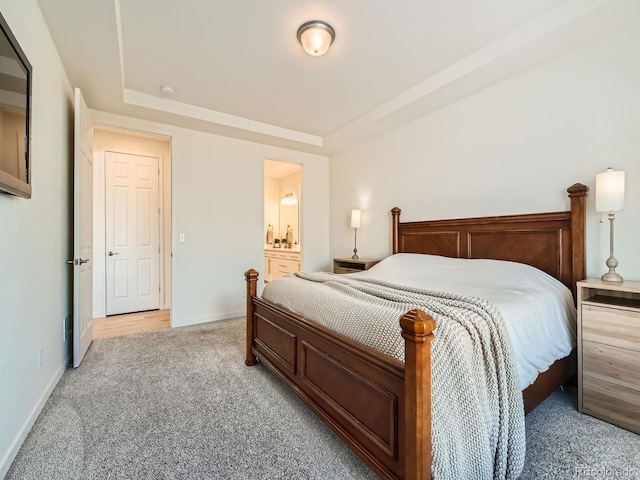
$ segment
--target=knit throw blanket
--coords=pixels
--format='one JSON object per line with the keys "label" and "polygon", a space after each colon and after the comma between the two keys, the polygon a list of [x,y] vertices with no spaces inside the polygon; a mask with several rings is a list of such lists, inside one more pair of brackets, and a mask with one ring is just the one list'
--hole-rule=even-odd
{"label": "knit throw blanket", "polygon": [[434,479],[510,479],[518,477],[524,465],[525,449],[524,408],[513,352],[504,321],[495,307],[485,300],[433,291],[420,290],[372,279],[358,279],[327,273],[298,273],[266,284],[263,298],[404,362],[404,341],[398,319],[411,309],[421,309],[434,318],[437,325],[432,344],[432,475]]}

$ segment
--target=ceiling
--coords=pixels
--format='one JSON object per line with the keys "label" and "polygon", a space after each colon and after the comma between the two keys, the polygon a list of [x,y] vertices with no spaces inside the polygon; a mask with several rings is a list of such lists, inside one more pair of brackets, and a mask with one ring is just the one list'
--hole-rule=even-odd
{"label": "ceiling", "polygon": [[264,174],[265,178],[278,179],[291,175],[298,172],[302,169],[301,165],[293,163],[267,159],[264,159]]}
{"label": "ceiling", "polygon": [[[263,0],[250,2],[234,0],[128,0],[38,0],[72,85],[80,87],[90,108],[228,136],[327,155],[344,149],[435,110],[632,21],[640,20],[640,2],[634,0],[405,0],[398,2],[386,0]],[[327,21],[335,30],[336,38],[328,53],[320,58],[306,55],[296,39],[297,28],[304,22],[316,19]],[[159,90],[164,83],[173,86],[174,94],[165,97]]]}

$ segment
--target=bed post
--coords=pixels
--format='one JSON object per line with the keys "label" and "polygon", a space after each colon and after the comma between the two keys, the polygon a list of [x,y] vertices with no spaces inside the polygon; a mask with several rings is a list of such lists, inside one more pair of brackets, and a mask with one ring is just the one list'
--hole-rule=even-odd
{"label": "bed post", "polygon": [[245,272],[246,288],[246,355],[245,364],[248,366],[252,366],[257,364],[257,359],[253,353],[252,348],[254,337],[254,324],[253,320],[254,312],[254,305],[252,300],[257,294],[257,281],[259,275],[257,271],[251,269]]}
{"label": "bed post", "polygon": [[399,237],[398,239],[399,233],[399,218],[401,213],[401,209],[395,206],[391,211],[393,224],[392,231],[392,254],[398,253],[399,244],[398,243]]}
{"label": "bed post", "polygon": [[411,310],[400,318],[400,323],[405,344],[405,437],[404,441],[405,455],[405,480],[431,479],[431,357],[430,344],[436,324],[434,319],[421,310]]}
{"label": "bed post", "polygon": [[588,186],[577,183],[567,189],[571,203],[571,230],[572,256],[571,260],[572,264],[572,290],[575,301],[576,297],[577,281],[581,280],[585,278],[585,245],[586,197],[589,190]]}

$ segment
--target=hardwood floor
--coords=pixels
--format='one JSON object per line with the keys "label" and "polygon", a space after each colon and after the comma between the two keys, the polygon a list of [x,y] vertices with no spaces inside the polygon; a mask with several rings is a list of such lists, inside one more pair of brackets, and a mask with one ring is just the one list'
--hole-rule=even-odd
{"label": "hardwood floor", "polygon": [[100,339],[128,335],[136,333],[151,331],[170,327],[170,310],[156,310],[151,311],[120,315],[97,319],[93,320],[93,339]]}

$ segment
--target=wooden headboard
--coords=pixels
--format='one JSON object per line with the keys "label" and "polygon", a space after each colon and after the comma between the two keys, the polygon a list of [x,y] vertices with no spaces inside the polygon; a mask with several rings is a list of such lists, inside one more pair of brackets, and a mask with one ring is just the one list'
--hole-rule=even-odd
{"label": "wooden headboard", "polygon": [[575,294],[577,281],[585,278],[585,204],[588,187],[577,183],[567,189],[571,205],[571,211],[547,213],[400,223],[400,208],[392,208],[393,228],[393,253],[419,253],[461,258],[480,258],[512,261],[531,265],[559,279]]}

